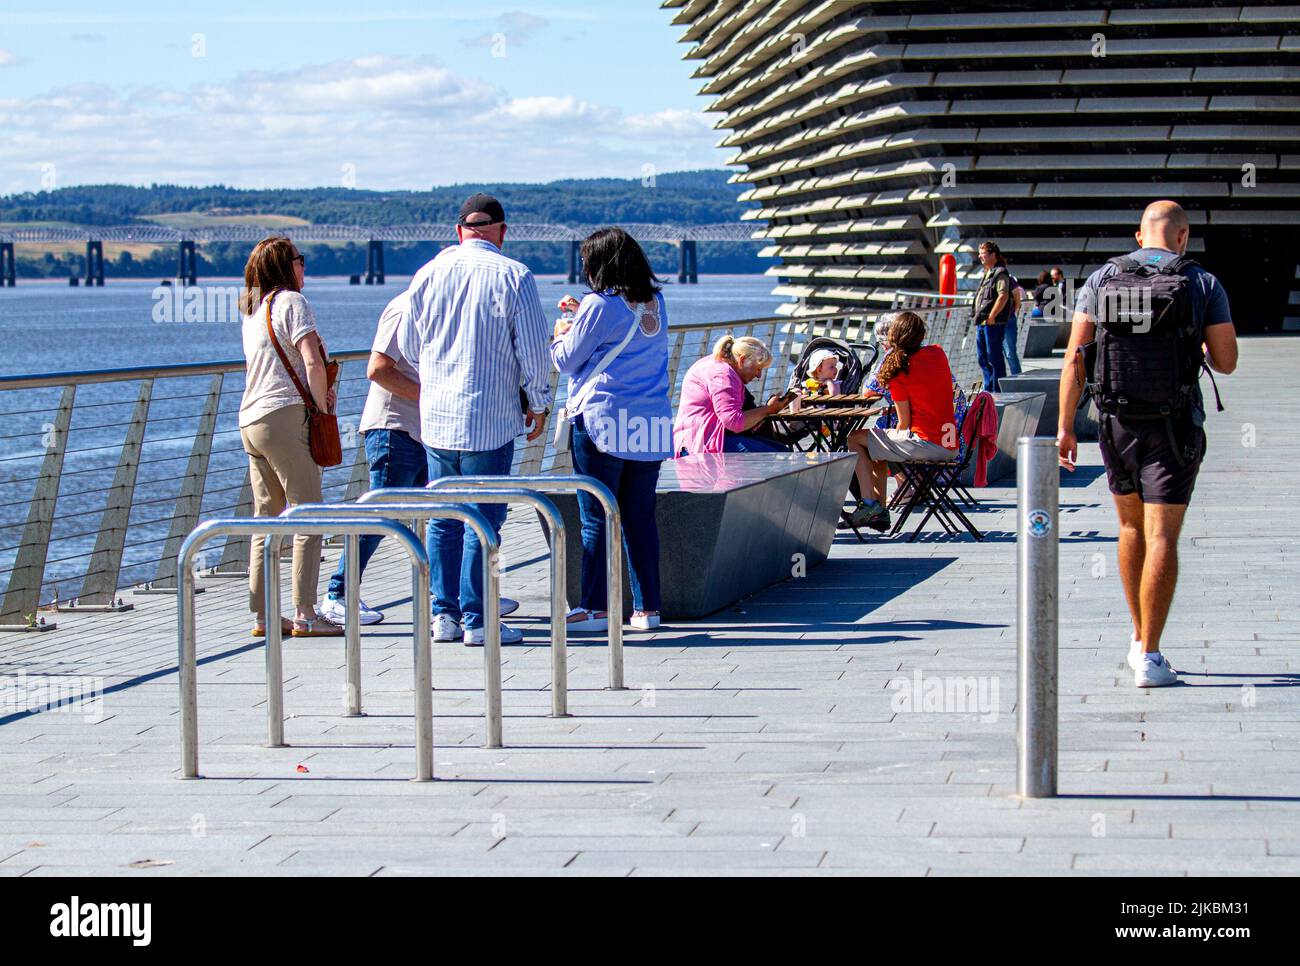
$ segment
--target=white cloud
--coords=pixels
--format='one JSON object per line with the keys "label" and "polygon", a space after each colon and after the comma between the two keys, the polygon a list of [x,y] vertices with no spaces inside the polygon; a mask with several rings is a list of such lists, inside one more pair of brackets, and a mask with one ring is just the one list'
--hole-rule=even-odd
{"label": "white cloud", "polygon": [[102,84],[69,86],[28,98],[0,99],[0,194],[39,190],[44,165],[55,164],[58,185],[105,182],[206,184],[221,183],[246,187],[338,186],[352,169],[359,188],[417,188],[468,181],[532,181],[595,176],[640,177],[645,164],[662,171],[718,166],[725,158],[712,145],[717,136],[706,119],[683,109],[628,115],[616,108],[571,96],[510,97],[492,84],[459,75],[429,59],[373,56],[285,71],[248,72],[224,82],[181,89],[149,87],[126,91]]}
{"label": "white cloud", "polygon": [[0,67],[16,66],[24,61],[9,50],[4,48],[0,48]]}
{"label": "white cloud", "polygon": [[492,31],[463,40],[462,45],[473,48],[497,48],[500,40],[504,40],[506,44],[524,44],[536,34],[550,25],[550,21],[546,18],[520,11],[512,11],[499,15],[496,19],[496,29]]}

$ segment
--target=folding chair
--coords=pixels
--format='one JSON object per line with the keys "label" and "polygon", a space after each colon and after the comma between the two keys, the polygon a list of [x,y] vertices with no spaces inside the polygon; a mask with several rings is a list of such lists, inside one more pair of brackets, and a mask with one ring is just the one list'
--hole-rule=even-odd
{"label": "folding chair", "polygon": [[903,510],[890,533],[891,537],[898,535],[913,512],[922,502],[927,506],[927,512],[909,539],[914,542],[931,517],[937,519],[947,532],[953,535],[960,534],[959,523],[978,541],[983,541],[983,535],[967,517],[953,499],[953,491],[957,491],[958,498],[974,506],[976,501],[960,485],[960,478],[970,464],[978,447],[975,436],[985,405],[990,404],[988,395],[979,395],[971,406],[961,429],[964,451],[958,461],[910,461],[899,463],[910,492]]}

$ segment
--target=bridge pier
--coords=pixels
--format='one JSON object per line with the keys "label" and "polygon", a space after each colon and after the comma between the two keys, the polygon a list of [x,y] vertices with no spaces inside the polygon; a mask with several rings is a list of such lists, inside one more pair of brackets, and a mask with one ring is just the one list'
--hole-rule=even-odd
{"label": "bridge pier", "polygon": [[85,285],[99,287],[104,286],[104,273],[103,244],[101,240],[89,240],[86,247],[86,266]]}
{"label": "bridge pier", "polygon": [[368,242],[365,284],[370,285],[376,284],[381,285],[385,284],[384,249],[382,241],[372,239]]}
{"label": "bridge pier", "polygon": [[16,266],[14,242],[0,242],[0,287],[16,287]]}
{"label": "bridge pier", "polygon": [[695,240],[685,240],[678,241],[679,253],[679,263],[678,280],[679,284],[698,284],[697,244]]}
{"label": "bridge pier", "polygon": [[177,277],[178,283],[182,286],[197,285],[197,257],[196,242],[192,240],[183,240],[179,243]]}
{"label": "bridge pier", "polygon": [[569,262],[567,282],[571,285],[576,285],[578,281],[581,242],[574,240],[569,242]]}

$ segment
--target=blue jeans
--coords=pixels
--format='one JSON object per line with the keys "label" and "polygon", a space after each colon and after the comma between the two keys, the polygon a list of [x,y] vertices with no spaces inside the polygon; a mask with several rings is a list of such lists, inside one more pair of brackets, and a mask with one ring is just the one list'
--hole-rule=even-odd
{"label": "blue jeans", "polygon": [[1018,353],[1017,319],[1015,313],[1012,313],[1005,327],[1003,342],[1007,375],[1019,375],[1021,371],[1021,365]]}
{"label": "blue jeans", "polygon": [[1003,351],[1005,325],[982,325],[977,327],[977,353],[978,361],[983,377],[983,387],[987,392],[999,392],[999,381],[1005,374],[1005,367]]}
{"label": "blue jeans", "polygon": [[[627,559],[634,610],[656,612],[661,609],[661,590],[659,570],[659,537],[655,518],[656,488],[662,461],[627,460],[601,452],[586,431],[580,416],[574,422],[571,432],[571,450],[575,473],[594,477],[606,485],[616,497],[622,520],[624,551]],[[591,611],[607,611],[607,596],[604,512],[599,502],[590,494],[578,493],[583,551],[580,606]]]}
{"label": "blue jeans", "polygon": [[723,452],[734,453],[789,453],[789,447],[758,437],[735,434],[729,432],[724,435]]}
{"label": "blue jeans", "polygon": [[[480,629],[483,625],[483,587],[482,572],[483,550],[476,534],[457,520],[431,519],[426,532],[426,544],[431,566],[432,614],[444,614],[462,622],[465,629]],[[431,480],[451,476],[505,475],[510,471],[515,444],[512,440],[500,448],[488,451],[465,451],[438,449],[426,446],[428,473]],[[505,504],[473,504],[486,518],[498,535],[508,509]]]}
{"label": "blue jeans", "polygon": [[[369,469],[370,490],[391,487],[424,487],[428,481],[428,467],[423,447],[402,430],[368,430],[364,435],[364,446]],[[342,555],[334,574],[329,581],[327,596],[334,600],[343,600],[345,596],[345,573],[346,555]],[[381,540],[379,536],[367,535],[359,539],[360,567],[362,574]]]}

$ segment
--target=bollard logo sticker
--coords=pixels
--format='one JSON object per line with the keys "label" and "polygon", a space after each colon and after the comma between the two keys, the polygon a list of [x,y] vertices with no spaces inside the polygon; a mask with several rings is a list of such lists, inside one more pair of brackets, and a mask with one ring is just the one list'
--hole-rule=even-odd
{"label": "bollard logo sticker", "polygon": [[1047,511],[1040,509],[1029,511],[1027,519],[1027,529],[1030,536],[1037,537],[1045,537],[1051,532],[1052,526],[1051,518]]}

